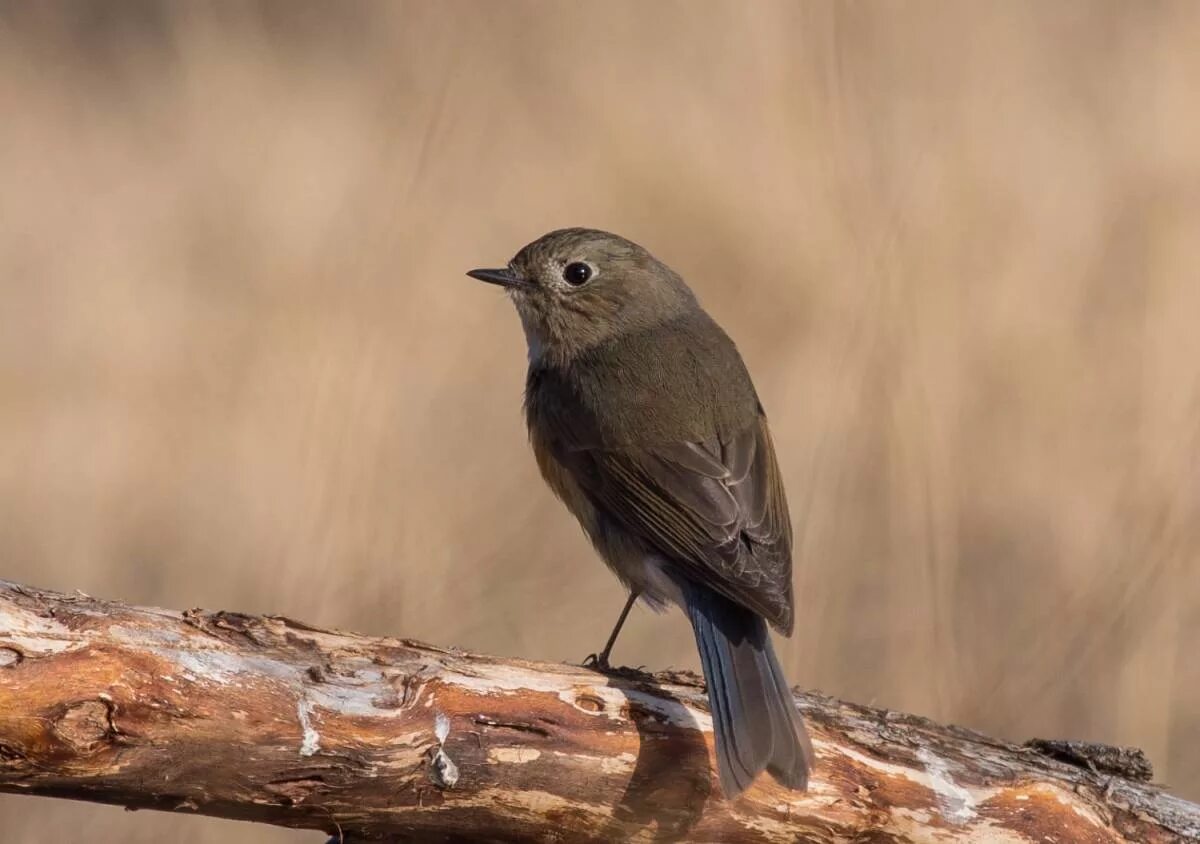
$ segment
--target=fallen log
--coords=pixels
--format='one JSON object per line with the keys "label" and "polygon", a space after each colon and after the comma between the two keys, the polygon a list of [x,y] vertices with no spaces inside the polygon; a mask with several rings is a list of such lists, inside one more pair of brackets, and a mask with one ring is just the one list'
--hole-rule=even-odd
{"label": "fallen log", "polygon": [[723,800],[712,771],[711,725],[700,680],[687,672],[601,674],[581,667],[490,657],[398,639],[382,639],[320,629],[282,617],[153,609],[43,591],[0,581],[0,791],[52,796],[322,830],[347,839],[407,841],[640,841],[675,840],[735,842],[1173,842],[1200,839],[1200,808],[1148,783],[1149,769],[1139,752],[1061,742],[1018,747],[968,730],[807,693],[795,695],[813,734],[819,764],[808,793],[788,792],[764,776],[738,801]]}

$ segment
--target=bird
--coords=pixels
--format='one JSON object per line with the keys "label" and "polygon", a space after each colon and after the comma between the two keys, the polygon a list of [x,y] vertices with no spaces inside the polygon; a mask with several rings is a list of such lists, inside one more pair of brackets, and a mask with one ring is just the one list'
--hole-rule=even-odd
{"label": "bird", "polygon": [[737,798],[764,770],[786,788],[805,791],[813,762],[812,745],[772,645],[767,625],[790,637],[794,624],[790,518],[781,474],[763,406],[736,345],[703,308],[681,276],[636,243],[607,231],[564,227],[526,244],[504,268],[468,270],[467,276],[502,287],[515,306],[525,334],[528,362],[523,403],[529,438],[542,478],[579,522],[601,558],[629,590],[629,597],[603,649],[589,660],[594,667],[607,672],[612,649],[633,604],[640,599],[656,611],[677,605],[692,624],[711,711],[719,785],[727,799]]}

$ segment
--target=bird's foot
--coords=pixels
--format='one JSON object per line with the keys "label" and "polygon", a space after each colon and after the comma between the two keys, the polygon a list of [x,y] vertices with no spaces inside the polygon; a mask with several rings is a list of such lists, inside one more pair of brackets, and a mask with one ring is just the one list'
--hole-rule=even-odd
{"label": "bird's foot", "polygon": [[587,656],[582,662],[582,666],[602,673],[609,673],[613,670],[608,659],[608,655],[604,653],[594,653]]}

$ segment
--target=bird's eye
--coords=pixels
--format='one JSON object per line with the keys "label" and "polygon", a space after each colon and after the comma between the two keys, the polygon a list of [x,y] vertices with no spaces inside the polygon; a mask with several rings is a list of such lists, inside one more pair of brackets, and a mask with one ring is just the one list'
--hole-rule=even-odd
{"label": "bird's eye", "polygon": [[562,274],[564,281],[573,286],[578,286],[587,282],[592,276],[592,272],[591,268],[588,264],[581,262],[573,262],[566,265]]}

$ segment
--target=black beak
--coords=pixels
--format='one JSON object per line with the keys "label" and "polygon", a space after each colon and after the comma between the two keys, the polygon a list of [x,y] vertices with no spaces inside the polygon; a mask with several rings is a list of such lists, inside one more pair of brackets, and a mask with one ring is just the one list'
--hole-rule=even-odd
{"label": "black beak", "polygon": [[508,288],[522,287],[527,283],[517,276],[508,268],[499,269],[476,269],[468,271],[467,275],[478,280]]}

